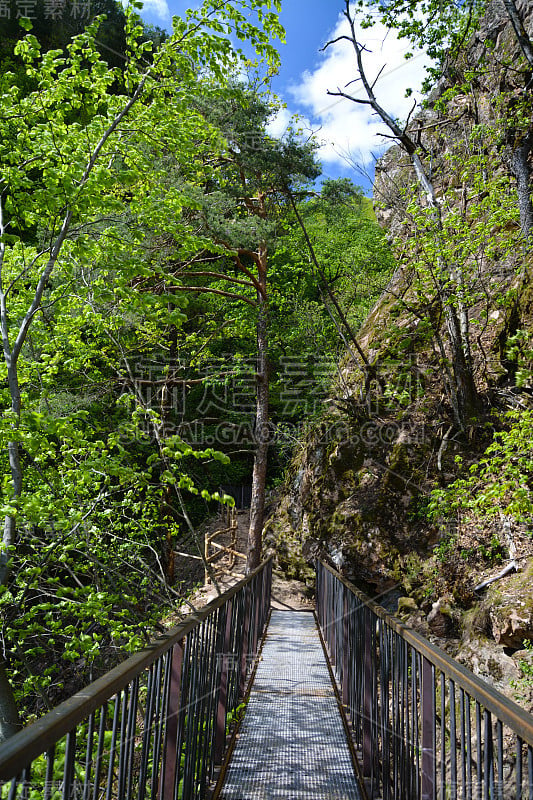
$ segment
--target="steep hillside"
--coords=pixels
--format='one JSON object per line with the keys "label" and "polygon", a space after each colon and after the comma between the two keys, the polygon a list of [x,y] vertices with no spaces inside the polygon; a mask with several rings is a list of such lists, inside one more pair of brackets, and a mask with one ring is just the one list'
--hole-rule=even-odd
{"label": "steep hillside", "polygon": [[[433,202],[415,174],[412,155],[399,145],[391,147],[377,165],[374,199],[378,220],[387,230],[399,267],[358,335],[370,365],[365,367],[346,356],[326,412],[296,453],[278,508],[267,527],[267,542],[275,544],[281,564],[293,575],[312,577],[311,563],[316,554],[326,556],[357,584],[396,610],[485,678],[528,704],[531,700],[531,655],[528,642],[533,641],[533,541],[531,534],[533,472],[531,442],[526,440],[531,429],[533,302],[529,185],[532,147],[531,66],[502,1],[493,1],[461,52],[448,62],[423,111],[414,117],[406,129],[435,192]],[[533,36],[533,9],[525,2],[516,4],[527,33]]]}

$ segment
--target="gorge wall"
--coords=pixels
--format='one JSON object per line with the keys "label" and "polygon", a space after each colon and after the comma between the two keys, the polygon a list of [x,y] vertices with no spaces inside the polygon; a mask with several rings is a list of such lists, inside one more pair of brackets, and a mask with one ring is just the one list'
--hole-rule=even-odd
{"label": "gorge wall", "polygon": [[[461,431],[457,426],[446,389],[446,359],[451,358],[446,341],[442,298],[421,265],[431,263],[412,201],[421,195],[409,155],[399,146],[392,146],[377,164],[374,197],[377,218],[386,229],[399,266],[357,337],[373,368],[365,370],[348,355],[339,366],[339,376],[320,422],[312,424],[294,459],[265,534],[266,545],[275,545],[280,566],[292,575],[312,581],[312,560],[319,555],[327,558],[351,580],[445,648],[466,665],[527,706],[531,704],[531,652],[526,648],[533,639],[533,541],[526,522],[501,511],[488,519],[459,513],[440,519],[428,512],[431,490],[448,485],[480,459],[498,429],[504,429],[507,410],[528,408],[532,382],[517,380],[517,372],[531,369],[530,349],[522,343],[518,357],[513,342],[528,342],[533,333],[533,293],[531,279],[531,254],[520,233],[519,202],[512,158],[532,130],[530,72],[502,1],[493,0],[459,56],[448,61],[423,110],[409,122],[409,134],[418,141],[446,220],[445,236],[471,242],[460,268],[476,278],[469,286],[468,310],[473,371],[479,398],[478,412]],[[527,33],[533,37],[533,9],[527,1],[516,3]],[[507,570],[507,574],[480,589],[479,585]],[[531,152],[526,152],[526,167],[531,168]]]}

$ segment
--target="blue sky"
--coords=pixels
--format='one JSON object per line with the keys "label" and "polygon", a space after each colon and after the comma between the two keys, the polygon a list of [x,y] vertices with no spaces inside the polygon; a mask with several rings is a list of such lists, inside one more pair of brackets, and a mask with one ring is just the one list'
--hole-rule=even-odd
{"label": "blue sky", "polygon": [[[320,49],[328,39],[334,38],[343,32],[342,0],[282,0],[281,21],[286,31],[286,44],[278,46],[282,67],[273,82],[273,90],[287,105],[270,127],[273,135],[282,136],[293,113],[301,114],[305,128],[314,131],[320,146],[319,155],[325,177],[348,177],[363,187],[370,194],[374,160],[385,148],[384,139],[378,135],[387,130],[365,106],[328,96],[327,91],[343,87],[355,76],[353,51],[347,43],[339,43],[321,54]],[[417,90],[423,80],[426,57],[419,52],[407,62],[403,56],[409,47],[378,23],[369,31],[361,31],[361,36],[369,48],[366,64],[368,76],[373,77],[383,68],[382,76],[375,88],[383,105],[397,118],[406,118],[413,104],[413,98],[405,99],[405,88]],[[181,15],[191,3],[184,0],[146,0],[142,16],[148,22],[170,30],[172,14]],[[349,88],[352,93],[359,90],[356,85]]]}

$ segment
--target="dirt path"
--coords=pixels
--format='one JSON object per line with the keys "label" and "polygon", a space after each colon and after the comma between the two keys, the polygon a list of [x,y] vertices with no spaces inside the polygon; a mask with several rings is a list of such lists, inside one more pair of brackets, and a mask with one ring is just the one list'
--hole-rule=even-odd
{"label": "dirt path", "polygon": [[[215,582],[209,581],[189,595],[186,600],[165,617],[163,624],[168,628],[176,625],[192,612],[202,608],[219,595],[226,591],[245,576],[245,559],[236,558],[232,571],[227,571],[229,564],[229,555],[225,554],[216,562],[217,570],[224,565],[226,570],[225,574],[215,576]],[[278,610],[311,611],[314,603],[308,596],[308,592],[304,583],[286,578],[282,573],[275,570],[273,575],[272,598],[272,608]],[[246,554],[249,520],[249,510],[237,511],[237,530],[236,551]],[[220,515],[212,520],[201,532],[203,536],[226,527],[227,523],[225,515]],[[216,538],[221,544],[230,545],[232,535],[228,533]],[[203,574],[203,568],[198,561],[197,573],[200,579]]]}
{"label": "dirt path", "polygon": [[[286,579],[283,574],[275,571],[273,576],[272,599],[272,608],[279,610],[312,610],[313,606],[312,601],[307,597],[305,584],[295,580]],[[238,557],[230,573],[216,578],[216,585],[210,581],[202,588],[198,590],[190,600],[195,607],[200,607],[206,604],[240,580],[244,576],[245,562]],[[237,539],[236,548],[240,553],[246,554],[249,520],[249,510],[239,510],[237,514]],[[209,532],[225,527],[225,519],[222,515],[209,526]],[[229,555],[225,555],[216,561],[217,568],[222,566],[228,569]],[[216,540],[225,545],[230,545],[230,534],[224,534]]]}
{"label": "dirt path", "polygon": [[311,611],[313,608],[313,603],[306,593],[306,588],[305,584],[299,581],[287,578],[281,573],[274,572],[273,576],[272,595],[272,609],[279,610]]}

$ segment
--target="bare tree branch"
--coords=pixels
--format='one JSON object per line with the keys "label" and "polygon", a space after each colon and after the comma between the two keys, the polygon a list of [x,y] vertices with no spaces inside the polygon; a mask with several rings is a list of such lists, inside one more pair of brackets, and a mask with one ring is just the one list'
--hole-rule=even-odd
{"label": "bare tree branch", "polygon": [[344,326],[349,337],[366,368],[370,368],[370,363],[366,355],[359,344],[334,293],[331,289],[317,257],[304,222],[299,212],[293,194],[287,186],[286,192],[299,225],[303,233],[312,261],[337,312]]}
{"label": "bare tree branch", "polygon": [[383,64],[383,65],[380,69],[376,77],[372,83],[371,86],[372,89],[374,89],[381,75],[385,68],[386,64]]}
{"label": "bare tree branch", "polygon": [[519,44],[525,57],[532,68],[533,68],[533,46],[524,26],[523,22],[519,14],[514,0],[502,0],[514,29]]}
{"label": "bare tree branch", "polygon": [[169,291],[186,291],[202,293],[210,293],[220,295],[228,298],[243,301],[254,307],[258,306],[256,302],[250,298],[234,293],[208,287],[204,287],[183,285],[174,285],[176,286],[167,287]]}
{"label": "bare tree branch", "polygon": [[185,277],[211,277],[223,280],[229,283],[241,285],[253,288],[257,288],[253,282],[248,280],[249,281],[238,279],[228,275],[214,271],[184,271],[177,274],[183,275]]}

